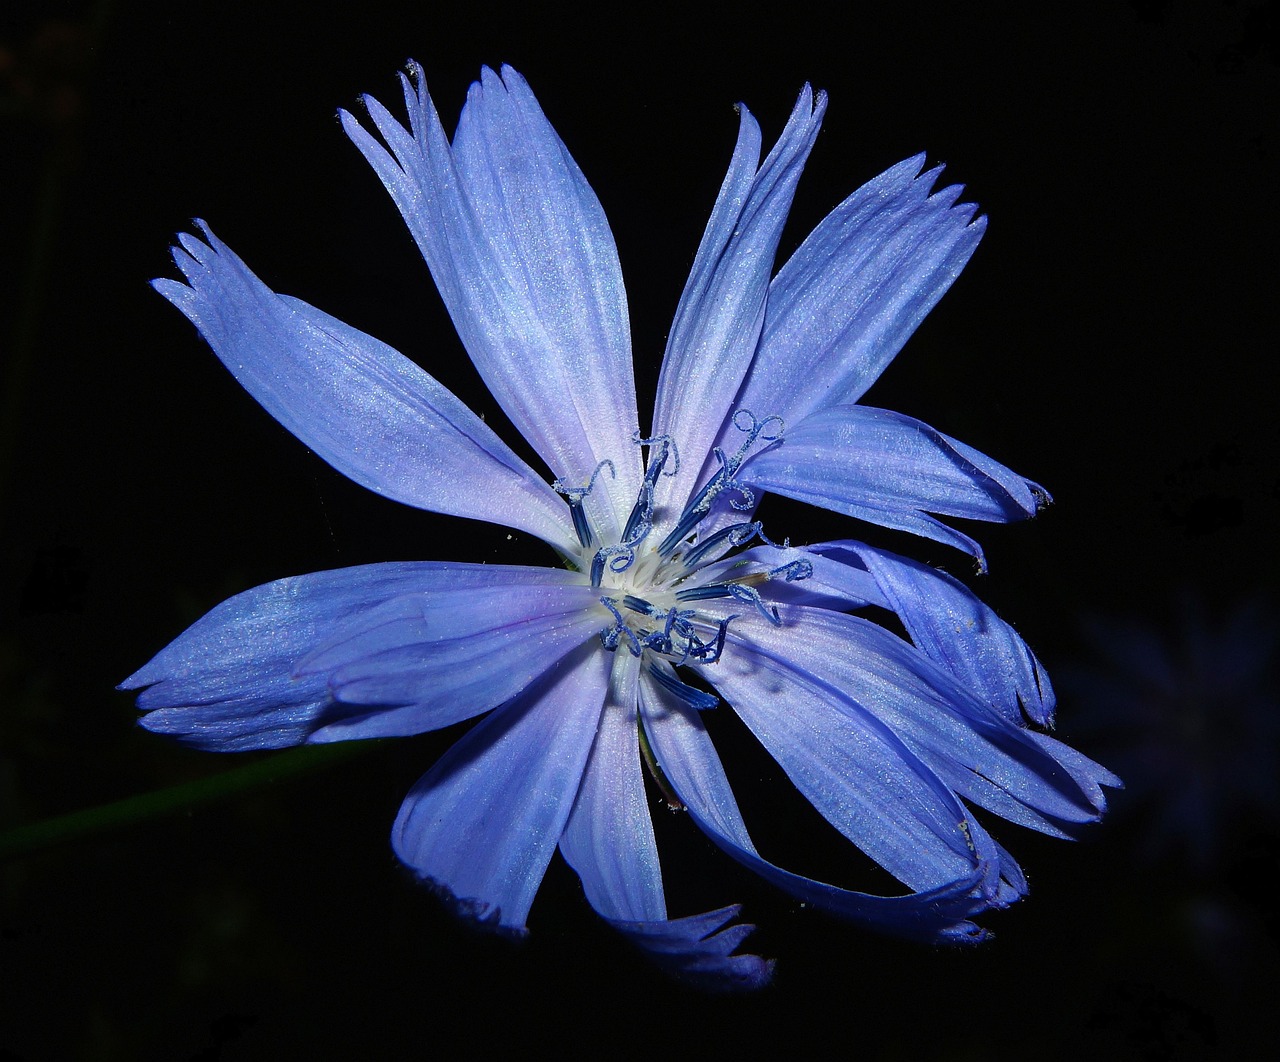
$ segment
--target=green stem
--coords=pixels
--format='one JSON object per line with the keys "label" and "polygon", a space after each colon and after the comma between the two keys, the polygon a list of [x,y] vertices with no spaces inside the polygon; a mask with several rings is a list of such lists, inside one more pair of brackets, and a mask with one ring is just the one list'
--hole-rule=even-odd
{"label": "green stem", "polygon": [[299,747],[205,778],[125,798],[114,802],[14,828],[0,834],[0,860],[23,855],[125,826],[185,811],[254,789],[295,777],[358,756],[381,742],[361,741]]}

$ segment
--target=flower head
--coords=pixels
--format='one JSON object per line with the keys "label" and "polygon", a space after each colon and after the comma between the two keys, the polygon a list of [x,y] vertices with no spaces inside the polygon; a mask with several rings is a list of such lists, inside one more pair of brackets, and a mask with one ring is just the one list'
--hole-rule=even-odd
{"label": "flower head", "polygon": [[[776,274],[772,264],[795,187],[826,110],[826,96],[804,88],[778,141],[762,162],[758,124],[743,106],[738,140],[670,330],[650,433],[639,431],[624,289],[614,242],[598,200],[517,72],[484,70],[449,141],[415,65],[403,80],[408,127],[366,97],[372,131],[346,111],[341,124],[389,190],[417,242],[471,359],[502,408],[551,471],[549,483],[433,377],[386,345],[298,300],[272,292],[203,224],[173,252],[186,281],[155,280],[251,394],[317,454],[360,484],[420,509],[501,523],[544,539],[562,563],[548,568],[433,562],[378,564],[278,580],[223,602],[130,678],[146,727],[206,749],[235,750],[421,733],[489,712],[410,791],[392,830],[396,854],[469,919],[519,933],[555,849],[576,869],[592,907],[674,974],[710,987],[754,986],[768,979],[771,963],[735,950],[752,927],[730,924],[738,908],[669,919],[645,786],[646,771],[722,850],[803,901],[873,927],[925,940],[981,940],[973,916],[1025,893],[1022,870],[974,817],[970,805],[1057,836],[1099,816],[1111,774],[1046,734],[1055,702],[1045,674],[1021,638],[956,580],[917,562],[848,539],[798,548],[772,540],[753,513],[769,491],[981,554],[976,543],[937,516],[1003,521],[1033,515],[1045,491],[977,451],[911,418],[856,403],[971,256],[986,222],[916,156],[888,170],[839,204]],[[773,864],[755,848],[700,715],[724,698],[827,821],[903,883],[903,895],[879,897],[811,879]],[[910,642],[854,612],[870,606],[895,612]]]}

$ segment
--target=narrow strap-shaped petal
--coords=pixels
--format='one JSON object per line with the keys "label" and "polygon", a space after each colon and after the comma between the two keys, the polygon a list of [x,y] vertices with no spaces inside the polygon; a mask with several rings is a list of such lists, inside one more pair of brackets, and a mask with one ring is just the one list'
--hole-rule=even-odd
{"label": "narrow strap-shaped petal", "polygon": [[855,192],[824,219],[783,266],[770,286],[766,316],[759,347],[738,403],[760,416],[779,415],[790,424],[829,404],[854,402],[867,390],[959,274],[985,232],[986,218],[972,220],[976,209],[972,204],[954,205],[962,189],[954,185],[929,195],[942,167],[921,173],[924,154],[897,164]]}
{"label": "narrow strap-shaped petal", "polygon": [[487,927],[523,933],[529,908],[569,816],[597,730],[609,680],[610,657],[595,647],[584,647],[550,671],[521,698],[485,719],[454,745],[416,785],[402,805],[393,828],[392,841],[398,857],[450,901],[460,915]]}
{"label": "narrow strap-shaped petal", "polygon": [[496,707],[524,690],[533,680],[607,625],[609,614],[599,605],[599,593],[580,580],[570,585],[510,582],[485,588],[440,588],[399,598],[371,614],[365,624],[322,647],[299,665],[298,674],[325,673],[333,697],[348,711],[312,735],[313,742],[410,735],[443,727]]}
{"label": "narrow strap-shaped petal", "polygon": [[[949,787],[877,715],[856,701],[848,690],[830,685],[813,659],[798,643],[816,643],[830,653],[830,639],[808,621],[796,629],[782,630],[744,616],[730,626],[725,652],[718,664],[699,668],[780,765],[798,790],[837,830],[909,888],[919,891],[940,888],[981,868],[987,854],[976,851],[967,825],[968,814]],[[865,649],[855,638],[845,638],[837,647],[844,656],[859,656]],[[845,618],[837,614],[791,606],[786,612]]]}
{"label": "narrow strap-shaped petal", "polygon": [[295,676],[299,661],[355,624],[374,609],[399,596],[434,586],[479,588],[516,582],[568,585],[581,577],[560,569],[433,563],[386,563],[320,572],[278,580],[238,594],[214,608],[120,685],[122,689],[142,689],[137,706],[147,713],[140,721],[147,729],[176,736],[189,745],[219,751],[279,748],[304,742],[336,709],[324,675]]}
{"label": "narrow strap-shaped petal", "polygon": [[956,578],[920,562],[846,539],[808,547],[808,551],[822,555],[829,565],[871,573],[886,597],[886,606],[897,614],[917,647],[985,702],[995,706],[1012,724],[1021,725],[1024,715],[1039,726],[1051,726],[1056,699],[1046,671],[1019,634]]}
{"label": "narrow strap-shaped petal", "polygon": [[587,767],[560,845],[563,856],[580,876],[588,900],[599,915],[612,920],[647,922],[666,920],[666,911],[661,872],[641,767],[637,715],[637,681],[642,661],[627,651],[611,655],[613,666],[609,694]]}
{"label": "narrow strap-shaped petal", "polygon": [[637,687],[642,661],[628,652],[615,653],[609,696],[577,798],[559,846],[566,861],[578,872],[591,906],[669,975],[712,992],[751,989],[766,983],[773,964],[754,955],[731,954],[754,927],[741,924],[724,928],[739,913],[736,907],[668,921],[657,852],[640,760]]}
{"label": "narrow strap-shaped petal", "polygon": [[761,139],[758,125],[744,106],[739,105],[740,129],[732,160],[705,230],[672,325],[658,385],[653,434],[668,434],[690,462],[680,476],[658,480],[657,506],[671,508],[665,519],[675,521],[684,502],[714,466],[710,450],[732,406],[757,345],[764,319],[769,280],[780,236],[800,175],[826,111],[826,96],[805,86],[776,145],[757,170]]}
{"label": "narrow strap-shaped petal", "polygon": [[190,286],[162,278],[152,285],[190,318],[224,364],[271,415],[330,464],[360,484],[396,500],[432,511],[484,520],[528,531],[563,551],[576,548],[568,511],[562,500],[465,405],[418,366],[388,346],[301,301],[273,293],[199,221],[206,243],[183,233],[173,255]]}
{"label": "narrow strap-shaped petal", "polygon": [[698,713],[679,703],[654,684],[642,684],[642,719],[658,764],[697,825],[726,853],[790,894],[821,909],[878,930],[915,939],[953,943],[976,943],[987,934],[967,919],[990,906],[981,882],[987,870],[980,868],[937,889],[900,896],[884,897],[843,889],[787,871],[761,857],[748,834],[722,766]]}
{"label": "narrow strap-shaped petal", "polygon": [[[749,624],[755,661],[764,661],[771,680],[782,659],[794,673],[840,693],[830,703],[852,718],[867,712],[898,737],[928,769],[961,797],[1022,825],[1060,836],[1079,823],[1096,821],[1103,807],[1098,783],[1110,774],[1073,751],[1069,760],[1044,746],[1032,732],[1011,723],[996,707],[979,700],[939,666],[903,640],[864,618],[799,606],[782,609],[783,627],[762,623]],[[726,685],[716,674],[724,668],[724,662],[704,671],[719,685]],[[721,691],[742,712],[728,688]],[[746,637],[747,623],[739,621],[737,628]]]}
{"label": "narrow strap-shaped petal", "polygon": [[615,244],[599,202],[520,75],[505,66],[500,77],[487,69],[472,87],[451,147],[417,65],[411,63],[403,88],[411,126],[408,131],[380,105],[366,97],[370,118],[388,146],[381,145],[347,112],[340,114],[345,130],[381,178],[401,212],[430,269],[466,349],[502,408],[556,474],[574,487],[585,484],[601,460],[613,461],[618,479],[586,503],[602,530],[625,518],[640,485],[639,451],[632,439],[638,428],[626,302]]}
{"label": "narrow strap-shaped petal", "polygon": [[1000,522],[1027,518],[1048,497],[1045,491],[992,459],[914,419],[893,412],[855,405],[830,406],[787,428],[784,439],[750,457],[738,476],[752,487],[767,490],[885,526],[908,531],[961,548],[984,564],[981,550],[972,539],[941,524],[929,513]]}

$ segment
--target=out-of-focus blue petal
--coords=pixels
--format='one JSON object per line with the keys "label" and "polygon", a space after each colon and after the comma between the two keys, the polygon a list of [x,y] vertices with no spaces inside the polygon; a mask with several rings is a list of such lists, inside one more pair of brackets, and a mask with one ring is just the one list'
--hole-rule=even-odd
{"label": "out-of-focus blue petal", "polygon": [[744,483],[878,524],[911,532],[964,549],[982,562],[982,552],[971,539],[937,522],[928,513],[991,521],[1011,521],[1034,515],[1039,501],[1047,497],[1043,489],[973,449],[916,420],[893,412],[855,405],[826,407],[787,429],[782,441],[750,457],[738,476]]}
{"label": "out-of-focus blue petal", "polygon": [[413,234],[470,356],[504,411],[557,475],[573,486],[585,485],[600,460],[611,459],[618,475],[616,486],[592,494],[586,505],[602,534],[620,530],[640,485],[639,449],[632,440],[638,427],[626,301],[614,240],[598,200],[519,74],[504,66],[500,77],[488,68],[471,89],[451,148],[416,63],[403,83],[411,130],[407,130],[380,105],[365,97],[371,119],[390,152],[344,111],[343,127],[383,181]]}
{"label": "out-of-focus blue petal", "polygon": [[190,319],[226,366],[271,415],[330,464],[361,485],[399,501],[427,510],[494,522],[533,533],[563,552],[576,549],[567,505],[464,404],[419,367],[388,346],[301,301],[272,292],[200,221],[207,244],[184,233],[173,257],[190,285],[161,278],[152,285]]}
{"label": "out-of-focus blue petal", "polygon": [[843,889],[784,870],[760,856],[746,830],[722,766],[698,713],[665,694],[656,684],[642,682],[642,720],[660,768],[694,820],[723,851],[790,894],[817,907],[884,932],[921,940],[952,943],[975,943],[986,938],[986,932],[967,920],[992,905],[991,889],[984,883],[991,869],[983,865],[935,889],[894,897],[884,897]]}
{"label": "out-of-focus blue petal", "polygon": [[778,414],[790,425],[814,411],[836,403],[853,403],[866,391],[962,270],[985,230],[985,217],[972,221],[976,208],[970,204],[954,205],[962,189],[955,185],[928,195],[942,167],[922,173],[923,154],[896,165],[856,191],[823,220],[776,275],[769,289],[767,310],[759,347],[738,404],[762,417]]}
{"label": "out-of-focus blue petal", "polygon": [[[655,435],[668,434],[691,463],[679,476],[660,479],[656,499],[673,523],[687,499],[715,466],[711,451],[754,354],[764,319],[766,296],[778,242],[798,180],[826,110],[826,96],[805,86],[776,145],[757,170],[761,140],[758,125],[744,106],[739,105],[740,129],[732,160],[705,230],[671,328],[658,386],[653,429]],[[697,465],[705,461],[701,476]]]}
{"label": "out-of-focus blue petal", "polygon": [[657,965],[678,980],[704,990],[718,992],[754,990],[764,986],[771,978],[774,962],[753,954],[731,954],[755,929],[754,924],[727,925],[740,913],[740,905],[733,905],[703,914],[665,921],[647,922],[630,922],[610,920],[610,924],[647,953]]}
{"label": "out-of-focus blue petal", "polygon": [[[754,686],[769,686],[788,670],[800,679],[838,693],[825,695],[833,708],[856,719],[861,712],[871,715],[905,744],[947,786],[965,799],[1015,822],[1054,835],[1064,835],[1071,826],[1097,820],[1104,805],[1099,787],[1111,774],[1075,752],[1070,758],[1058,757],[1034,733],[1009,722],[994,706],[979,700],[940,667],[904,641],[864,618],[802,607],[784,609],[781,629],[765,623],[736,624],[737,637],[750,638],[751,654],[763,669]],[[752,704],[717,676],[722,671],[733,676],[733,660],[726,654],[725,662],[704,671],[752,726],[741,705]],[[907,806],[886,809],[885,814],[907,822]]]}
{"label": "out-of-focus blue petal", "polygon": [[[809,617],[849,619],[838,614],[792,606],[785,615],[802,621],[789,630],[743,616],[730,627],[726,651],[718,664],[698,669],[744,721],[800,791],[836,829],[909,888],[920,891],[938,888],[965,877],[981,866],[985,853],[976,852],[966,822],[969,816],[950,789],[879,717],[855,698],[862,691],[837,685],[826,671],[839,665],[824,658],[834,650],[842,657],[861,658],[868,649],[852,630],[836,640]],[[896,696],[891,677],[878,692],[882,696]]]}
{"label": "out-of-focus blue petal", "polygon": [[218,752],[278,748],[306,741],[327,719],[346,710],[333,702],[325,674],[296,675],[297,663],[334,638],[359,629],[371,611],[402,595],[434,587],[479,588],[518,582],[556,586],[581,581],[574,573],[556,569],[424,562],[378,564],[321,572],[278,580],[236,595],[210,611],[119,687],[143,690],[136,703],[146,714],[139,722],[149,730],[178,736],[184,743]]}
{"label": "out-of-focus blue petal", "polygon": [[298,674],[324,673],[334,698],[346,707],[346,713],[311,735],[318,742],[415,734],[449,725],[496,707],[524,690],[535,678],[607,625],[609,614],[598,604],[599,592],[578,579],[569,585],[552,585],[540,578],[524,583],[515,575],[503,584],[486,587],[442,587],[401,597],[370,613],[357,629],[348,629],[299,664]]}
{"label": "out-of-focus blue petal", "polygon": [[1038,725],[1051,726],[1056,699],[1048,677],[1037,658],[1016,631],[954,577],[919,562],[846,539],[807,547],[828,561],[820,570],[827,572],[832,564],[871,574],[886,597],[886,606],[897,614],[917,647],[981,699],[996,707],[1010,722],[1020,726],[1025,716]]}
{"label": "out-of-focus blue petal", "polygon": [[667,919],[660,867],[640,759],[635,687],[642,660],[625,651],[614,654],[610,692],[581,785],[560,845],[565,859],[580,875],[588,901],[599,914],[611,920],[648,923]]}
{"label": "out-of-focus blue petal", "polygon": [[607,692],[611,657],[594,647],[584,647],[545,674],[528,692],[469,731],[416,785],[402,805],[392,831],[393,846],[400,859],[451,901],[456,911],[478,924],[523,933],[530,905],[565,826],[588,759]]}

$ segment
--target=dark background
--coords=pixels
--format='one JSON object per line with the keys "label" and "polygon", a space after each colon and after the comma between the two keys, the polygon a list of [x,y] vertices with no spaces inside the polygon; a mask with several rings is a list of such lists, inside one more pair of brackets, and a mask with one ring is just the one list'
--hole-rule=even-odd
{"label": "dark background", "polygon": [[[545,548],[496,528],[398,508],[346,482],[265,415],[146,281],[173,272],[165,250],[174,232],[201,215],[272,287],[306,299],[414,357],[516,442],[473,374],[400,217],[334,117],[366,91],[394,106],[402,61],[419,59],[448,128],[481,64],[512,63],[525,74],[607,209],[627,280],[644,424],[667,328],[735,138],[734,101],[750,105],[771,144],[804,80],[829,90],[832,106],[796,198],[783,256],[850,190],[907,155],[927,149],[990,215],[990,231],[969,267],[866,400],[925,420],[1047,485],[1057,503],[1032,524],[975,529],[991,560],[987,577],[941,546],[886,534],[877,540],[962,575],[1026,635],[1054,675],[1068,676],[1098,659],[1082,632],[1092,616],[1115,616],[1162,631],[1189,606],[1209,625],[1246,599],[1273,633],[1280,503],[1274,394],[1277,81],[1274,6],[1249,0],[979,9],[975,6],[774,5],[764,18],[734,6],[689,8],[678,16],[530,10],[532,5],[135,3],[8,5],[0,19],[0,323],[5,391],[0,470],[0,830],[209,775],[248,761],[185,750],[135,727],[132,699],[112,687],[226,595],[284,575],[387,559],[544,562]],[[880,939],[806,910],[729,863],[679,818],[658,822],[673,914],[739,901],[760,928],[752,944],[780,961],[774,986],[753,998],[709,998],[669,983],[594,918],[571,871],[554,862],[520,947],[459,928],[396,864],[386,838],[401,797],[455,734],[378,744],[350,760],[219,801],[21,856],[0,867],[0,1059],[170,1059],[454,1056],[543,1050],[574,1056],[638,1048],[653,1058],[825,1052],[865,1058],[1252,1058],[1276,992],[1276,804],[1231,805],[1209,825],[1213,857],[1196,863],[1177,847],[1144,858],[1153,808],[1178,794],[1118,794],[1113,817],[1075,845],[999,828],[1032,877],[1032,898],[987,920],[1000,939],[963,954]],[[844,874],[842,860],[778,785],[777,772],[728,719],[715,721],[750,823],[766,855]],[[1062,681],[1059,734],[1100,757],[1116,740]],[[803,541],[861,533],[843,521],[769,503],[769,531]],[[1238,739],[1264,751],[1275,730]]]}

